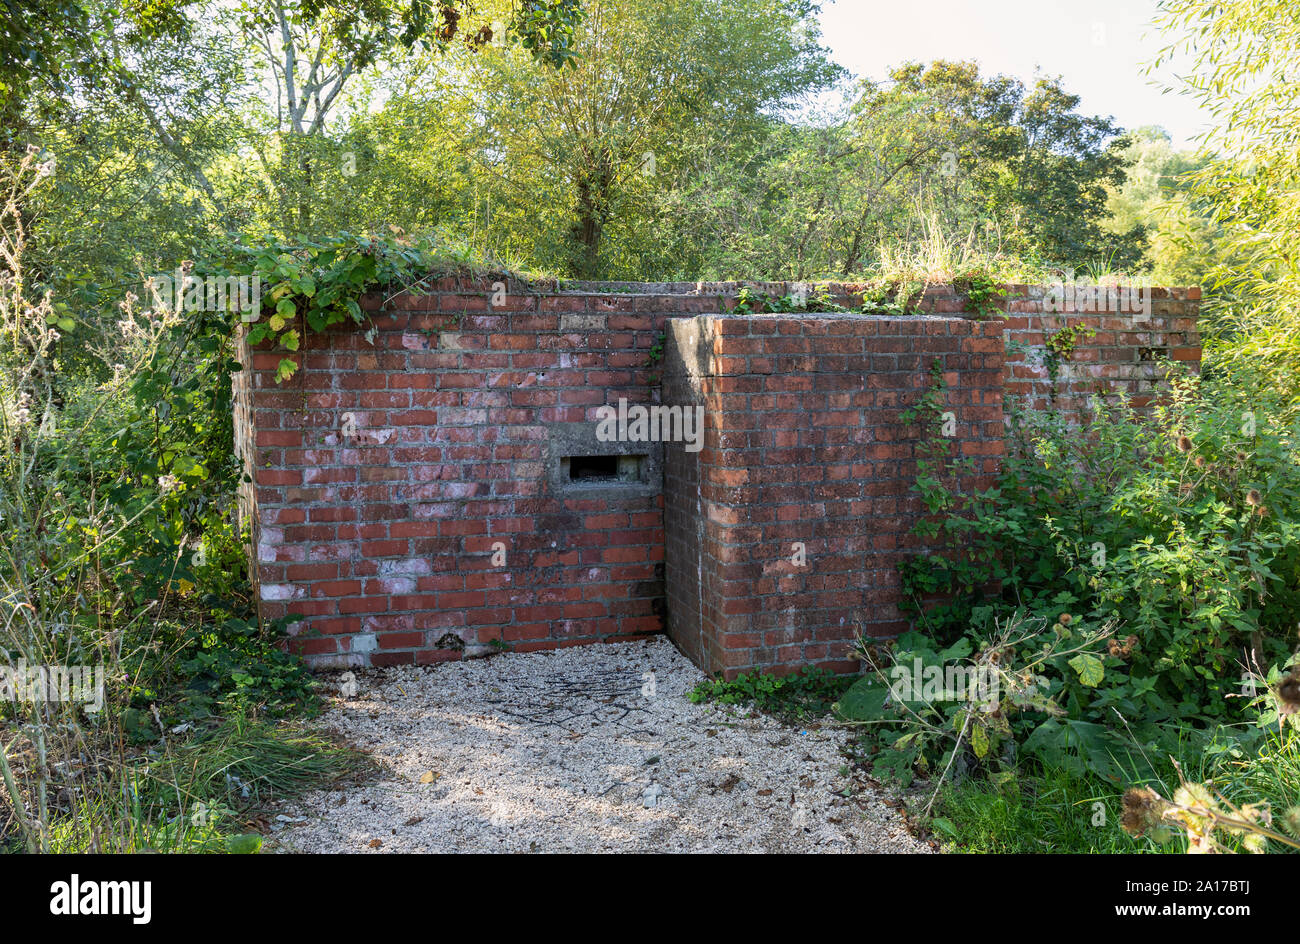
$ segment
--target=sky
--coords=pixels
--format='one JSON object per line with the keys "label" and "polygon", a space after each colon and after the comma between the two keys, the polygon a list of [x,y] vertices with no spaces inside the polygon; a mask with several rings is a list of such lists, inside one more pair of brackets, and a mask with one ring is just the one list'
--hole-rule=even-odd
{"label": "sky", "polygon": [[984,73],[1012,75],[1031,85],[1036,74],[1061,75],[1065,90],[1081,96],[1082,113],[1113,117],[1124,129],[1157,124],[1171,134],[1175,148],[1191,147],[1206,121],[1189,98],[1162,91],[1152,78],[1172,80],[1172,71],[1146,75],[1146,63],[1169,41],[1149,25],[1156,12],[1156,0],[848,0],[824,0],[821,16],[823,39],[837,62],[858,76],[883,80],[889,68],[907,60],[975,59]]}

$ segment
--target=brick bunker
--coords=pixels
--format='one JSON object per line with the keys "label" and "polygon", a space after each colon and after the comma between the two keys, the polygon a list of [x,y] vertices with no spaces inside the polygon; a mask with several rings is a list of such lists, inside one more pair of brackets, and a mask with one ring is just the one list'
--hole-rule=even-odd
{"label": "brick bunker", "polygon": [[[262,618],[294,617],[291,645],[320,667],[427,663],[508,648],[530,650],[667,633],[702,669],[732,676],[749,669],[789,670],[807,664],[850,670],[849,646],[857,632],[886,637],[906,628],[896,564],[920,547],[910,532],[922,509],[911,490],[923,431],[900,416],[930,387],[937,361],[957,452],[976,461],[968,486],[987,486],[1003,449],[1004,394],[1043,408],[1054,394],[1043,346],[1062,327],[1090,326],[1057,371],[1054,402],[1082,417],[1091,393],[1126,391],[1141,405],[1155,395],[1158,356],[1199,363],[1198,289],[1150,289],[1149,318],[1115,293],[1062,298],[1039,286],[1009,286],[1001,317],[978,318],[952,286],[928,288],[921,315],[893,317],[838,313],[732,314],[738,284],[567,283],[558,289],[509,279],[444,278],[422,292],[364,296],[375,331],[348,325],[305,337],[296,376],[277,386],[273,375],[282,353],[240,348],[247,369],[236,378],[236,442],[252,480],[240,498],[251,523]],[[704,430],[696,441],[654,442],[633,422],[640,406],[698,407]],[[607,434],[621,400],[627,435],[611,440]],[[829,286],[837,302],[859,305],[852,286]],[[791,285],[762,286],[781,296]]]}

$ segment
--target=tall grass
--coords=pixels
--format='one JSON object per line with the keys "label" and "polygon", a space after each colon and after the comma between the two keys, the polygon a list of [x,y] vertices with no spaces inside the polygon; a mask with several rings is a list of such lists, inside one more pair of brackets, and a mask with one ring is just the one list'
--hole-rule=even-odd
{"label": "tall grass", "polygon": [[[139,379],[183,371],[184,341],[172,356],[183,315],[164,306],[142,307],[131,293],[121,301],[116,322],[76,317],[49,295],[35,291],[23,265],[31,224],[24,209],[47,176],[31,155],[16,161],[0,158],[0,530],[0,846],[33,852],[169,850],[221,851],[251,809],[355,767],[357,756],[301,731],[238,716],[222,719],[196,714],[193,724],[164,721],[177,652],[214,633],[201,606],[178,600],[185,542],[182,515],[157,514],[163,502],[175,502],[176,475],[141,476],[121,454],[132,447],[127,429],[113,430]],[[65,673],[78,666],[92,673],[83,690],[31,689],[23,684],[41,673]],[[75,332],[76,347],[58,344],[67,332]],[[185,447],[162,444],[161,450],[178,454]]]}

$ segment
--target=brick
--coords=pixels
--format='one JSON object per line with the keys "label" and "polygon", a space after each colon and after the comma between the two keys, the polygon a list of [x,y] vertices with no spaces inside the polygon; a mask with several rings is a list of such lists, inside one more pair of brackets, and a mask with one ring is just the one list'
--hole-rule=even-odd
{"label": "brick", "polygon": [[[1151,364],[1137,361],[1139,348],[1160,347],[1193,369],[1200,358],[1199,289],[1156,290],[1149,321],[1116,310],[1045,314],[1042,287],[1016,286],[1005,319],[973,320],[960,293],[935,285],[927,292],[928,318],[884,318],[828,315],[724,315],[733,301],[650,286],[643,293],[561,293],[509,282],[507,305],[492,307],[490,280],[456,275],[440,279],[427,294],[402,293],[383,314],[373,348],[349,325],[306,338],[294,381],[276,385],[277,351],[240,352],[250,369],[236,393],[240,440],[250,456],[262,606],[268,616],[297,609],[321,635],[293,642],[307,659],[422,665],[461,656],[437,642],[448,631],[470,642],[501,638],[522,651],[669,632],[683,650],[709,671],[795,670],[803,664],[850,672],[852,633],[890,636],[909,626],[899,609],[896,563],[925,546],[910,530],[923,509],[912,493],[918,432],[899,418],[925,392],[932,364],[939,363],[958,424],[952,453],[970,457],[975,472],[960,487],[988,487],[1003,451],[1003,393],[1046,405],[1050,386],[1034,350],[1065,324],[1091,326],[1060,373],[1059,403],[1080,410],[1095,387],[1129,392],[1143,406],[1160,396]],[[561,454],[553,424],[594,422],[597,407],[624,397],[634,403],[704,403],[708,412],[703,450],[690,454],[675,443],[664,447],[661,480],[630,490],[611,485],[571,492],[550,477]],[[340,433],[343,413],[351,413],[364,435],[345,440]],[[648,360],[662,330],[670,338],[660,363]],[[681,327],[696,331],[697,345],[676,349]],[[1028,355],[1006,353],[1005,337],[1031,348]],[[805,566],[791,561],[796,541],[804,545]],[[856,306],[853,286],[831,291]],[[381,298],[367,295],[362,309],[378,312]],[[351,647],[362,633],[371,646]]]}

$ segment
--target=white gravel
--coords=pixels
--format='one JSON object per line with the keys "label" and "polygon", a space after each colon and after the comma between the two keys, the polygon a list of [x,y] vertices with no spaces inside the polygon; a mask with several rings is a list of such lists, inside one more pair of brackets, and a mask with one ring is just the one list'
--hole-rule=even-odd
{"label": "white gravel", "polygon": [[705,676],[661,637],[645,642],[594,646],[362,673],[326,713],[324,722],[377,760],[387,771],[384,779],[340,792],[313,794],[283,812],[273,846],[285,852],[928,852],[930,847],[912,837],[884,794],[857,777],[842,776],[844,731],[830,727],[798,729],[744,709],[690,702],[686,696]]}

